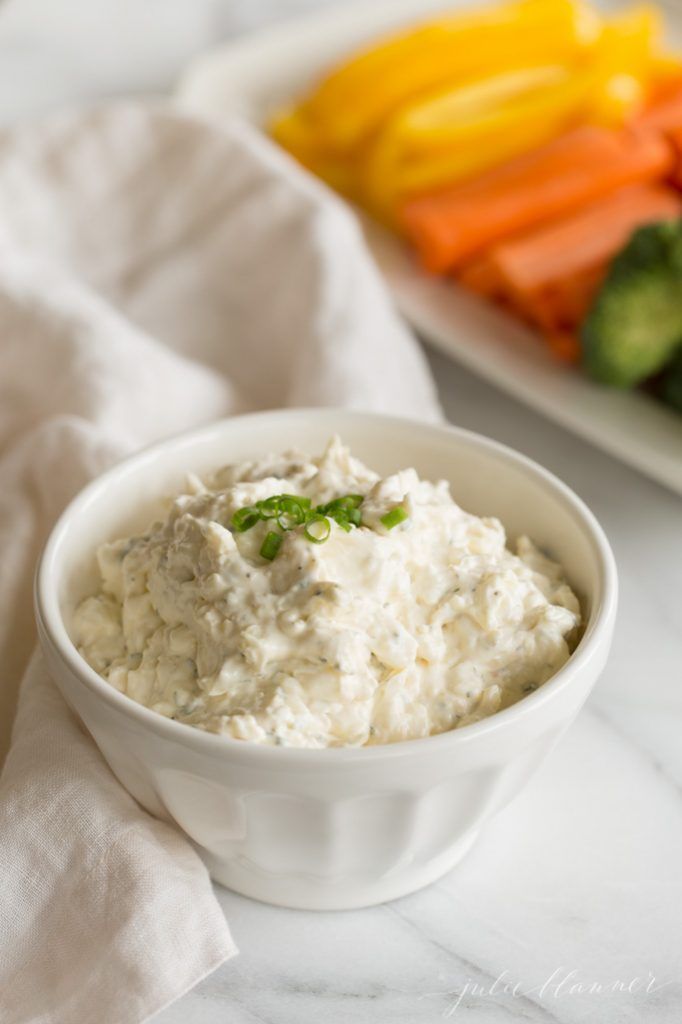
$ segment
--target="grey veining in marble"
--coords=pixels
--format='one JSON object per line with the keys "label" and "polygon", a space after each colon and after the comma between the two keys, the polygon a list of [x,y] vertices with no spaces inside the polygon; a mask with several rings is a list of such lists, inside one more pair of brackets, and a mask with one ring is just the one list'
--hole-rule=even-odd
{"label": "grey veining in marble", "polygon": [[[472,853],[455,871],[427,890],[384,907],[339,914],[312,914],[271,908],[225,892],[219,895],[242,953],[155,1019],[160,1024],[421,1024],[458,1019],[477,1024],[678,1024],[682,1017],[682,519],[680,499],[513,401],[437,354],[430,357],[448,416],[455,422],[514,445],[564,478],[590,505],[612,538],[621,576],[621,609],[611,661],[588,706],[526,792],[489,827]],[[0,120],[7,122],[105,96],[167,89],[190,57],[229,36],[322,4],[307,0],[8,0],[0,8]]]}

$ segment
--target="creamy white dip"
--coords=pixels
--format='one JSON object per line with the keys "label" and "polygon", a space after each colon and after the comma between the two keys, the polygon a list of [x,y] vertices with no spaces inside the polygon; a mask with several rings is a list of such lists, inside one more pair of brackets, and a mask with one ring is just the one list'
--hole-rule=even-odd
{"label": "creamy white dip", "polygon": [[[519,538],[512,554],[500,521],[468,514],[453,501],[446,482],[425,482],[410,468],[383,479],[362,464],[335,437],[319,459],[295,452],[223,468],[203,482],[192,477],[185,493],[170,501],[167,516],[142,535],[103,545],[97,554],[101,577],[101,592],[82,601],[75,615],[75,639],[83,656],[112,686],[160,714],[209,731],[259,743],[316,748],[387,743],[432,735],[473,723],[513,703],[548,680],[566,662],[579,636],[580,606],[557,564],[545,557],[526,536]],[[314,506],[350,493],[362,494],[362,526],[345,532],[332,519],[326,543],[310,543],[300,526],[285,533],[278,555],[269,562],[258,553],[272,523],[261,522],[241,533],[231,531],[233,514],[243,507],[282,493],[308,496]],[[408,516],[389,530],[380,518],[399,505]]]}

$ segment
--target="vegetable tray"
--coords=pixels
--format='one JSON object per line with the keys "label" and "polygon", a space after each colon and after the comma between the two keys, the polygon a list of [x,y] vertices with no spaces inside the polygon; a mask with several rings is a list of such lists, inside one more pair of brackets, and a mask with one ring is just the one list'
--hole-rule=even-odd
{"label": "vegetable tray", "polygon": [[[642,392],[624,392],[607,389],[587,379],[580,371],[557,362],[530,329],[449,281],[423,273],[402,241],[361,213],[368,242],[401,312],[425,340],[534,409],[682,495],[682,417]],[[179,86],[178,101],[187,109],[215,116],[237,114],[262,127],[277,109],[308,87],[329,65],[366,40],[435,12],[454,9],[457,0],[381,0],[370,5],[363,0],[354,0],[234,41],[192,63]],[[668,22],[679,37],[679,27],[668,9]]]}

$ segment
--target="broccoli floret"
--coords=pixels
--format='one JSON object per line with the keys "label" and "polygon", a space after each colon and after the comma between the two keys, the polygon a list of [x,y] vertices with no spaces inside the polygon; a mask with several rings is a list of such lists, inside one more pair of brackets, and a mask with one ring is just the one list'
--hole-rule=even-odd
{"label": "broccoli floret", "polygon": [[610,267],[607,277],[583,326],[582,337],[584,365],[594,379],[615,387],[627,388],[658,372],[670,359],[682,340],[682,220],[654,224],[638,229]]}
{"label": "broccoli floret", "polygon": [[682,347],[677,352],[671,363],[666,370],[661,385],[661,396],[665,402],[678,411],[682,413]]}

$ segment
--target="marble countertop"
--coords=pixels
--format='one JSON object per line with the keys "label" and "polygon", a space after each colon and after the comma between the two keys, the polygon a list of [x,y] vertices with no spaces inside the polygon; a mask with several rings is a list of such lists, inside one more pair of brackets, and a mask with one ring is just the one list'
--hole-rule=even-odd
{"label": "marble countertop", "polygon": [[[372,910],[319,915],[271,908],[221,890],[219,894],[241,954],[156,1018],[159,1024],[400,1024],[430,1024],[447,1018],[492,1024],[556,1022],[563,1024],[677,1024],[682,1018],[682,553],[682,503],[679,498],[531,412],[439,355],[430,356],[448,418],[519,448],[565,479],[596,512],[612,541],[620,570],[621,605],[612,658],[585,710],[522,797],[491,824],[470,856],[448,876],[420,893]],[[6,0],[0,8],[0,119],[6,123],[75,102],[132,92],[164,91],[191,56],[235,33],[321,4],[310,0],[80,0]]]}

